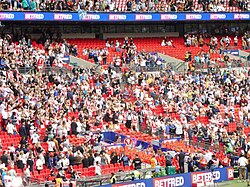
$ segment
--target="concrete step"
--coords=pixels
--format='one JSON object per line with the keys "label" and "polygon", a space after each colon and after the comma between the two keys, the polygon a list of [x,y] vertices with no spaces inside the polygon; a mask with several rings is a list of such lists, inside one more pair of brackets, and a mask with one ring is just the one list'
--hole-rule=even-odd
{"label": "concrete step", "polygon": [[178,72],[182,72],[188,69],[188,63],[183,61],[183,60],[178,59],[165,54],[159,53],[159,56],[165,60],[166,62],[166,66],[169,66],[167,65],[171,66],[174,71]]}

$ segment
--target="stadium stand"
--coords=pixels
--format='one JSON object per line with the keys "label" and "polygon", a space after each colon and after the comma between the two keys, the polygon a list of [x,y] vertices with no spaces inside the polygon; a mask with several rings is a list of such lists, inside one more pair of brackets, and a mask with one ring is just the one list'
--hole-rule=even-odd
{"label": "stadium stand", "polygon": [[[214,37],[210,38],[206,38],[203,36],[188,35],[184,38],[180,37],[150,38],[145,38],[123,39],[125,38],[107,39],[106,44],[104,40],[94,39],[68,39],[68,42],[72,44],[72,45],[77,44],[79,50],[84,52],[78,56],[86,60],[90,60],[95,63],[98,61],[91,60],[89,57],[89,50],[99,51],[97,56],[100,57],[100,64],[105,65],[110,64],[114,64],[116,58],[119,58],[122,63],[118,63],[121,67],[125,64],[127,54],[125,48],[125,40],[132,40],[133,46],[139,54],[141,51],[150,52],[155,52],[165,54],[175,58],[190,62],[195,62],[194,56],[199,56],[199,61],[198,65],[204,67],[208,67],[208,61],[217,66],[224,68],[229,66],[224,59],[224,55],[223,51],[229,48],[240,49],[243,44],[242,39],[237,39],[237,45],[234,44],[234,37],[220,37],[216,37],[216,45],[214,44],[213,39]],[[231,59],[233,62],[231,66],[234,67],[244,67],[244,62],[240,61],[236,58]],[[103,64],[102,60],[102,53],[99,52],[103,50],[107,52],[104,53],[107,58]],[[171,46],[162,45],[162,41],[172,41]],[[229,44],[226,43],[227,38],[230,40]],[[187,39],[190,43],[187,47]],[[119,45],[119,50],[117,49],[116,45]],[[223,43],[222,47],[218,43]]]}
{"label": "stadium stand", "polygon": [[[43,41],[44,45],[25,37],[17,43],[13,41],[9,34],[2,39],[3,53],[1,57],[1,118],[2,130],[0,136],[2,140],[2,162],[9,171],[13,166],[17,175],[27,174],[30,170],[30,175],[42,181],[49,180],[54,180],[57,175],[67,178],[72,176],[71,170],[79,172],[80,177],[88,177],[95,176],[99,165],[103,174],[109,174],[122,169],[126,171],[133,169],[133,165],[122,165],[124,151],[131,161],[138,156],[144,164],[154,165],[152,161],[154,150],[139,151],[128,147],[112,149],[101,154],[97,152],[87,153],[93,148],[101,144],[101,139],[100,131],[109,130],[115,131],[119,135],[125,135],[146,142],[160,139],[160,135],[172,136],[186,135],[183,141],[164,143],[162,147],[177,152],[183,151],[190,154],[197,151],[202,155],[206,155],[204,148],[210,152],[216,151],[216,156],[222,162],[232,151],[224,147],[230,147],[226,139],[229,137],[237,139],[231,142],[239,151],[243,145],[238,145],[237,141],[243,133],[247,135],[250,131],[248,111],[249,89],[248,83],[249,71],[244,72],[236,71],[213,72],[212,79],[207,75],[192,71],[178,74],[168,69],[160,76],[143,73],[138,75],[129,71],[124,74],[124,84],[126,89],[122,89],[116,70],[110,67],[97,73],[95,69],[74,68],[61,60],[66,53],[89,60],[91,48],[99,52],[105,49],[108,53],[107,64],[112,63],[115,56],[122,56],[123,53],[127,54],[131,48],[139,54],[143,52],[146,57],[153,52],[160,52],[184,60],[186,51],[201,55],[210,54],[210,60],[222,57],[213,50],[218,51],[220,40],[224,48],[233,46],[232,40],[229,46],[226,38],[204,38],[203,42],[191,34],[184,37],[166,38],[127,38],[109,39],[105,41],[98,39],[69,39],[50,42],[45,37]],[[73,72],[66,77],[63,73],[47,75],[41,72],[44,67],[66,67]],[[165,156],[159,151],[156,155],[156,159],[162,166],[166,166]],[[29,68],[33,71],[34,75],[19,74],[19,68]],[[239,48],[248,37],[244,35],[234,47]],[[161,45],[163,40],[172,41],[170,46]],[[177,171],[183,172],[175,161],[173,163]],[[148,130],[152,136],[139,132],[142,130]],[[105,160],[101,163],[95,163],[101,156]],[[212,145],[206,145],[209,131],[209,139]],[[121,103],[117,105],[122,99],[126,106]],[[192,57],[186,61],[193,61]],[[221,164],[227,166],[229,162]],[[199,148],[195,145],[204,145]],[[213,87],[212,80],[216,82]],[[234,93],[236,89],[240,94]],[[182,95],[181,90],[186,90]],[[152,56],[157,58],[156,53]],[[60,172],[65,169],[66,173]]]}
{"label": "stadium stand", "polygon": [[[249,141],[250,125],[250,110],[249,59],[243,59],[240,55],[236,57],[224,52],[231,49],[249,52],[250,42],[246,28],[243,35],[218,34],[208,35],[208,33],[198,34],[194,32],[183,33],[175,37],[136,37],[118,37],[119,31],[115,38],[99,39],[103,34],[94,34],[89,38],[75,36],[70,38],[62,37],[59,29],[57,33],[37,32],[38,37],[35,41],[26,31],[17,41],[1,27],[0,50],[0,166],[1,182],[8,187],[8,178],[23,176],[24,185],[38,183],[72,181],[83,181],[81,184],[95,182],[101,183],[115,174],[120,175],[125,174],[134,177],[134,171],[149,172],[150,177],[163,177],[167,173],[155,172],[159,169],[163,171],[175,170],[170,174],[207,170],[230,166],[240,166],[239,157],[250,159]],[[23,0],[22,2],[14,1],[1,1],[1,10],[8,11],[38,11],[56,12],[67,11],[100,12],[134,12],[138,13],[157,12],[243,12],[249,10],[249,3],[245,1],[237,2],[229,0],[217,2],[200,0],[190,1],[143,1],[118,0],[104,1],[49,1],[45,2]],[[164,66],[167,62],[162,58],[161,54],[176,58],[188,64],[188,68],[181,72],[175,71],[174,66]],[[69,63],[70,56],[79,57],[98,66],[83,68]],[[104,135],[108,133],[115,135],[114,139],[109,139]],[[0,18],[4,19],[11,15],[3,13]],[[57,19],[53,14],[53,19],[59,24]],[[7,32],[15,30],[7,27]],[[92,19],[88,24],[94,24]],[[79,15],[77,21],[81,20]]]}

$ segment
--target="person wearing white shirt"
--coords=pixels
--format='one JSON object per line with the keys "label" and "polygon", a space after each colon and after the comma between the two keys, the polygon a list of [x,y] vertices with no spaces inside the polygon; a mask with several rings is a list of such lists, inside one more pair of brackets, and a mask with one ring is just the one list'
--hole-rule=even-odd
{"label": "person wearing white shirt", "polygon": [[141,61],[140,64],[141,67],[145,67],[146,65],[146,60],[145,59],[141,59],[143,60],[139,60]]}
{"label": "person wearing white shirt", "polygon": [[79,120],[75,123],[77,123],[77,127],[76,130],[79,135],[82,131],[82,124]]}
{"label": "person wearing white shirt", "polygon": [[238,160],[238,166],[240,167],[239,170],[239,180],[243,180],[241,179],[245,180],[246,178],[246,166],[248,163],[248,161],[244,155],[242,154]]}
{"label": "person wearing white shirt", "polygon": [[166,42],[167,41],[163,40],[162,39],[161,46],[166,46]]}
{"label": "person wearing white shirt", "polygon": [[8,171],[9,175],[9,176],[14,177],[18,176],[17,175],[15,169],[14,171],[14,166],[11,166],[11,169]]}
{"label": "person wearing white shirt", "polygon": [[183,129],[182,125],[178,122],[177,121],[175,125],[176,127],[176,135],[179,136],[182,134],[183,134]]}
{"label": "person wearing white shirt", "polygon": [[31,135],[31,139],[33,144],[35,144],[39,142],[39,140],[40,136],[35,132],[35,133]]}
{"label": "person wearing white shirt", "polygon": [[43,170],[43,162],[41,158],[39,157],[37,157],[36,166],[36,168],[39,174],[40,174],[40,171]]}
{"label": "person wearing white shirt", "polygon": [[166,43],[168,47],[169,46],[173,46],[172,42],[174,41],[171,40]]}
{"label": "person wearing white shirt", "polygon": [[30,136],[32,136],[36,131],[35,127],[33,125],[30,127],[29,134],[30,132]]}
{"label": "person wearing white shirt", "polygon": [[66,154],[62,160],[62,168],[63,170],[67,170],[69,166],[69,160],[66,156]]}
{"label": "person wearing white shirt", "polygon": [[15,127],[12,123],[8,123],[6,127],[7,133],[10,134],[14,134],[15,131],[16,133],[16,128]]}
{"label": "person wearing white shirt", "polygon": [[50,140],[46,143],[48,143],[48,151],[50,152],[54,152],[55,146],[55,142],[51,140]]}
{"label": "person wearing white shirt", "polygon": [[234,46],[238,46],[238,37],[236,35],[234,38]]}
{"label": "person wearing white shirt", "polygon": [[24,171],[25,178],[24,179],[26,183],[27,186],[31,185],[30,184],[30,180],[31,174],[29,165],[27,165],[26,169]]}
{"label": "person wearing white shirt", "polygon": [[3,120],[7,120],[8,118],[8,111],[7,113],[4,109],[2,112],[2,118]]}
{"label": "person wearing white shirt", "polygon": [[97,175],[101,175],[101,170],[100,163],[98,162],[96,162],[95,169],[95,174]]}
{"label": "person wearing white shirt", "polygon": [[10,144],[12,145],[8,147],[10,153],[14,153],[15,152],[15,148],[13,144]]}
{"label": "person wearing white shirt", "polygon": [[205,155],[204,154],[205,159],[209,161],[210,160],[212,160],[212,155],[214,154],[209,151],[207,151]]}
{"label": "person wearing white shirt", "polygon": [[97,153],[94,160],[94,163],[101,163],[101,158]]}
{"label": "person wearing white shirt", "polygon": [[6,163],[1,163],[0,166],[1,171],[2,170],[6,167],[5,164]]}

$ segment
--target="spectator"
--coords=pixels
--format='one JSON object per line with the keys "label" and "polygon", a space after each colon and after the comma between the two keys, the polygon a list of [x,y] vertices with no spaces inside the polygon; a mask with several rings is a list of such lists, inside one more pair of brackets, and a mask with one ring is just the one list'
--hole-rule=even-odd
{"label": "spectator", "polygon": [[14,125],[12,123],[8,122],[6,128],[8,134],[11,135],[15,134],[16,133],[16,129]]}
{"label": "spectator", "polygon": [[16,172],[13,165],[12,167],[11,165],[11,169],[8,171],[8,175],[12,177],[16,177],[17,176]]}
{"label": "spectator", "polygon": [[180,172],[183,173],[184,173],[184,164],[185,154],[182,149],[181,151],[178,156],[179,156],[179,160]]}
{"label": "spectator", "polygon": [[65,171],[67,171],[69,166],[69,159],[65,156],[67,155],[64,155],[62,161],[62,169]]}
{"label": "spectator", "polygon": [[239,181],[247,179],[246,178],[246,169],[247,169],[246,167],[248,163],[248,162],[245,156],[243,155],[245,154],[241,154],[241,155],[238,161],[239,169]]}
{"label": "spectator", "polygon": [[5,185],[5,178],[7,175],[7,168],[3,168],[2,175],[1,173],[2,179],[2,183],[4,187]]}
{"label": "spectator", "polygon": [[43,170],[43,164],[44,164],[41,158],[38,156],[36,162],[36,169],[40,175],[41,170]]}
{"label": "spectator", "polygon": [[25,184],[28,186],[30,185],[30,177],[31,177],[29,165],[28,165],[24,171],[25,178],[24,179]]}
{"label": "spectator", "polygon": [[30,10],[35,11],[37,10],[37,6],[35,1],[33,0],[31,0],[30,5]]}
{"label": "spectator", "polygon": [[110,182],[111,184],[115,184],[116,182],[116,177],[114,173],[111,173]]}
{"label": "spectator", "polygon": [[24,10],[28,10],[29,9],[29,5],[27,0],[22,0],[22,7]]}
{"label": "spectator", "polygon": [[154,169],[157,164],[157,161],[154,155],[153,155],[150,161],[151,165],[151,168]]}
{"label": "spectator", "polygon": [[141,166],[142,162],[140,158],[139,158],[137,154],[136,156],[132,163],[133,163],[135,169],[141,169]]}
{"label": "spectator", "polygon": [[95,174],[97,175],[101,175],[101,170],[100,163],[97,161],[95,164]]}
{"label": "spectator", "polygon": [[129,157],[125,154],[121,159],[120,161],[123,163],[123,166],[129,166]]}
{"label": "spectator", "polygon": [[248,159],[248,162],[246,166],[247,170],[248,176],[247,186],[250,186],[250,159]]}
{"label": "spectator", "polygon": [[165,157],[166,163],[166,167],[171,166],[172,166],[172,161],[173,157],[171,156],[169,152],[167,152]]}
{"label": "spectator", "polygon": [[8,160],[7,153],[8,152],[4,151],[1,157],[1,162],[6,165],[5,166],[6,168],[8,165]]}

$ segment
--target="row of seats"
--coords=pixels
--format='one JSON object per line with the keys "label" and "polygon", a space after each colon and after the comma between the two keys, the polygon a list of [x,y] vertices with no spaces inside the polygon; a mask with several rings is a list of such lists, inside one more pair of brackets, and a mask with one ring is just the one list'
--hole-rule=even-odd
{"label": "row of seats", "polygon": [[[202,51],[208,52],[209,50],[209,46],[205,44],[202,48],[200,47],[194,47],[192,46],[187,48],[184,44],[184,39],[181,37],[170,37],[166,39],[168,40],[172,40],[175,47],[171,47],[161,46],[161,44],[162,38],[133,38],[134,42],[137,47],[138,51],[142,51],[142,50],[150,52],[159,52],[179,59],[184,60],[184,53],[187,51],[192,52],[193,56]],[[67,42],[77,44],[79,51],[79,57],[84,58],[82,59],[88,60],[87,56],[82,55],[82,51],[87,48],[104,48],[105,46],[105,41],[98,39],[68,39]],[[121,52],[115,52],[114,49],[110,49],[107,61],[109,63],[113,61],[113,57],[116,56],[121,56]],[[210,55],[211,59],[218,59],[222,57],[219,54],[215,53],[211,53]],[[119,42],[123,44],[124,39],[123,38],[119,38],[117,39],[108,39],[115,41],[115,40],[119,40]],[[205,38],[205,43],[208,44],[210,40],[211,39]],[[224,63],[222,63],[218,64],[222,67],[226,67]],[[239,37],[239,45],[241,41]],[[240,45],[236,47],[240,49]],[[220,37],[218,37],[218,42],[220,39]]]}
{"label": "row of seats", "polygon": [[[113,172],[124,171],[128,171],[133,170],[133,166],[123,166],[123,164],[121,163],[117,163],[115,164],[105,165],[101,166],[102,175],[103,174],[109,174]],[[74,171],[78,172],[81,177],[86,177],[95,176],[95,168],[94,166],[89,168],[83,168],[82,165],[76,165],[72,167]],[[51,176],[51,170],[47,168],[42,169],[39,174],[37,170],[36,171],[35,169],[33,173],[31,173],[32,178],[33,177],[41,180],[45,180],[47,178]],[[18,175],[22,175],[23,174],[23,170],[22,169],[18,169],[16,165],[14,168]],[[70,178],[72,174],[68,174],[66,171],[66,178]]]}

